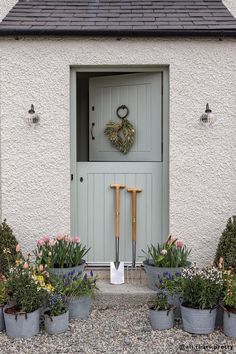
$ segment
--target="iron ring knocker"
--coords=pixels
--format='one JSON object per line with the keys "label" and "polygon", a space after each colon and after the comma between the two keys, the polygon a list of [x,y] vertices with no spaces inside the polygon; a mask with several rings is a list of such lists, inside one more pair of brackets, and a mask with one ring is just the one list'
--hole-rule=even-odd
{"label": "iron ring knocker", "polygon": [[[129,110],[127,106],[126,105],[122,105],[118,107],[116,111],[116,115],[119,117],[117,118],[124,119],[129,115]],[[126,114],[123,116],[121,116],[119,112],[121,110],[126,110]]]}

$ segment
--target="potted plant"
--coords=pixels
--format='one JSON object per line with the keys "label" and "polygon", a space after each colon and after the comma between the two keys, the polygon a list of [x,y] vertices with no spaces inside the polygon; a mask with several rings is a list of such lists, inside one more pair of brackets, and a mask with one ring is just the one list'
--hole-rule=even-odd
{"label": "potted plant", "polygon": [[46,300],[48,293],[46,289],[42,288],[37,280],[32,275],[31,271],[25,267],[26,268],[21,269],[18,267],[12,270],[7,281],[7,289],[10,296],[10,300],[13,301],[14,305],[6,306],[4,309],[4,316],[7,335],[14,338],[22,338],[31,337],[39,333],[39,328],[40,308]]}
{"label": "potted plant", "polygon": [[143,263],[145,271],[147,275],[148,287],[153,290],[158,291],[157,281],[158,275],[162,275],[164,272],[168,272],[172,274],[176,272],[181,272],[182,268],[191,264],[187,260],[191,250],[188,250],[181,240],[175,239],[170,235],[165,243],[161,244],[153,245],[149,246],[147,252],[143,251],[146,255],[146,259]]}
{"label": "potted plant", "polygon": [[174,306],[169,304],[168,302],[167,295],[163,293],[158,293],[156,296],[155,300],[153,302],[149,307],[149,313],[151,325],[154,330],[163,330],[172,328],[174,324]]}
{"label": "potted plant", "polygon": [[47,300],[48,296],[53,290],[52,285],[46,281],[46,275],[49,275],[44,270],[41,274],[35,265],[30,264],[31,255],[29,253],[26,259],[21,254],[19,245],[18,244],[16,249],[17,255],[16,263],[15,267],[10,269],[6,284],[6,288],[9,302],[4,308],[4,317],[7,335],[14,338],[22,338],[31,337],[39,333],[39,326],[40,310]]}
{"label": "potted plant", "polygon": [[84,256],[88,253],[89,249],[82,245],[79,237],[73,237],[59,235],[55,238],[50,238],[49,236],[45,236],[37,242],[37,247],[35,251],[36,259],[36,263],[43,266],[48,268],[51,274],[63,275],[75,270],[76,273],[82,273],[85,267],[85,263]]}
{"label": "potted plant", "polygon": [[5,324],[4,320],[3,309],[6,303],[7,298],[6,289],[6,280],[5,276],[1,275],[0,276],[0,331],[3,331],[5,328]]}
{"label": "potted plant", "polygon": [[89,316],[90,309],[92,296],[94,295],[96,290],[98,290],[96,283],[97,279],[93,275],[92,270],[89,277],[86,272],[83,277],[80,277],[80,273],[75,273],[77,272],[73,271],[69,273],[62,276],[62,293],[66,296],[68,304],[69,312],[69,317],[70,319],[74,318],[87,319]]}
{"label": "potted plant", "polygon": [[224,272],[224,303],[223,310],[224,308],[223,323],[223,328],[224,334],[230,337],[236,338],[236,274],[234,270],[233,269],[229,269]]}
{"label": "potted plant", "polygon": [[217,306],[221,296],[223,287],[223,282],[222,271],[217,268],[213,267],[198,268],[195,264],[187,268],[183,268],[181,277],[173,276],[171,280],[165,279],[165,287],[171,292],[171,288],[175,288],[175,291],[182,296],[181,311],[184,330],[190,333],[201,334],[208,334],[214,331],[217,311]]}
{"label": "potted plant", "polygon": [[47,310],[44,313],[44,323],[46,332],[51,335],[58,334],[62,333],[68,330],[69,322],[69,312],[66,305],[65,300],[65,298],[60,294],[51,294],[49,298]]}

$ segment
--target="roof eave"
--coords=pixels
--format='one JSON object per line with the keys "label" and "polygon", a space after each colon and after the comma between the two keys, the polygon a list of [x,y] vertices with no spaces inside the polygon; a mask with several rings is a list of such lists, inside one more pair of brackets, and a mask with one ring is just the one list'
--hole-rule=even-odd
{"label": "roof eave", "polygon": [[195,36],[206,37],[236,37],[236,29],[185,29],[167,30],[169,29],[161,30],[147,30],[143,29],[139,30],[93,30],[69,29],[65,30],[55,29],[8,29],[0,28],[0,37],[7,36],[45,36],[49,35],[54,36],[94,36],[117,36],[115,37],[128,36],[139,37],[139,36],[162,37],[174,36],[177,37]]}

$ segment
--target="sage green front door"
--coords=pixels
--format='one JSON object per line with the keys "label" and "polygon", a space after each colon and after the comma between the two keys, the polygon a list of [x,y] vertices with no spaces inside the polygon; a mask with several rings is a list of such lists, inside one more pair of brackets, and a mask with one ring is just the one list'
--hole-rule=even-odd
{"label": "sage green front door", "polygon": [[[89,86],[89,142],[89,162],[77,162],[77,232],[87,246],[91,248],[87,260],[94,263],[103,264],[115,259],[115,211],[114,190],[109,187],[114,183],[121,183],[130,188],[134,187],[141,188],[142,192],[137,195],[137,260],[141,262],[142,249],[146,248],[147,244],[154,243],[162,240],[163,234],[163,188],[162,127],[162,111],[163,107],[162,88],[162,73],[139,73],[133,74],[118,75],[90,78]],[[105,125],[110,121],[121,122],[116,114],[117,108],[123,105],[128,106],[129,113],[127,117],[134,127],[135,131],[135,141],[130,151],[125,155],[118,151],[110,142],[104,134]],[[125,190],[121,190],[121,208],[120,259],[130,263],[132,256],[131,250],[132,232],[132,213],[131,194]]]}

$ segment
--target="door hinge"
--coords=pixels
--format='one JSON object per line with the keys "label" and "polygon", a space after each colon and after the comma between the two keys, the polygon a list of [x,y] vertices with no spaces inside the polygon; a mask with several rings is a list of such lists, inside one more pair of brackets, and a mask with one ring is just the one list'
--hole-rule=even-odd
{"label": "door hinge", "polygon": [[72,173],[71,176],[71,181],[73,181],[73,177],[74,178]]}

